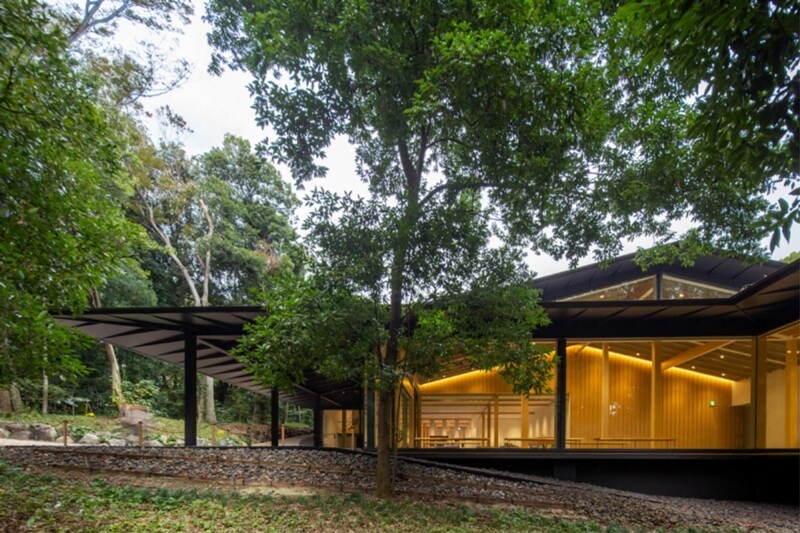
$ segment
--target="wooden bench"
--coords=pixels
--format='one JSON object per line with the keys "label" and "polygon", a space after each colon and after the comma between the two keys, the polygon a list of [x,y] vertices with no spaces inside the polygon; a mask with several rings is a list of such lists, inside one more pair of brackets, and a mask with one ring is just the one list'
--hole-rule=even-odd
{"label": "wooden bench", "polygon": [[[534,448],[551,448],[555,447],[555,437],[532,437],[530,438],[505,438],[505,442],[509,444],[516,442],[520,442],[521,447]],[[567,438],[566,443],[568,448],[575,447],[580,447],[583,442],[583,438]]]}
{"label": "wooden bench", "polygon": [[646,444],[650,447],[656,446],[662,448],[675,448],[677,438],[647,438],[643,437],[625,438],[602,438],[598,437],[594,439],[597,447],[641,448],[641,444]]}
{"label": "wooden bench", "polygon": [[467,437],[461,438],[442,436],[432,436],[430,437],[419,437],[414,440],[423,448],[436,447],[455,447],[462,448],[469,445],[474,445],[477,447],[488,447],[489,443],[489,438],[471,438]]}

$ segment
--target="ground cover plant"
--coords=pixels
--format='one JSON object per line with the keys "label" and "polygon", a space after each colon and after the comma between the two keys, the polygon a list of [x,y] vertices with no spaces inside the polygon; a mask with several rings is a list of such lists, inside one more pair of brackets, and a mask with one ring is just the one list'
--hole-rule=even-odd
{"label": "ground cover plant", "polygon": [[271,531],[280,532],[303,531],[424,531],[429,532],[468,531],[606,532],[629,531],[625,528],[544,517],[523,509],[478,508],[460,504],[420,502],[408,499],[381,500],[357,493],[343,494],[317,494],[309,496],[286,496],[267,493],[257,494],[178,488],[146,488],[99,477],[87,478],[31,473],[0,463],[0,522],[5,531],[160,532],[212,531],[217,532]]}
{"label": "ground cover plant", "polygon": [[[8,414],[0,418],[0,420],[13,421],[29,424],[36,423],[42,423],[50,425],[56,428],[61,428],[65,420],[67,422],[69,435],[76,441],[87,433],[107,432],[114,433],[122,429],[118,418],[112,417],[63,414],[52,414],[44,415],[34,412],[17,414]],[[266,426],[235,423],[228,424],[218,423],[215,427],[217,441],[234,437],[237,442],[247,443],[251,430],[263,437],[267,432]],[[166,442],[174,442],[184,437],[184,420],[161,417],[155,417],[156,427],[148,431],[148,435],[155,437],[160,436]],[[211,441],[212,425],[206,422],[200,422],[197,427],[198,437]],[[310,431],[310,428],[294,423],[286,423],[287,430]]]}

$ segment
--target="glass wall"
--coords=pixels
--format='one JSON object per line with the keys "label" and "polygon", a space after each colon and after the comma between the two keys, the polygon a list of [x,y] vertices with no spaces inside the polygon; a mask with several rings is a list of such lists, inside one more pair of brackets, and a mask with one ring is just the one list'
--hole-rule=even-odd
{"label": "glass wall", "polygon": [[690,299],[727,298],[733,295],[736,291],[684,279],[674,276],[658,274],[645,277],[566,298],[562,301],[601,301],[662,300]]}
{"label": "glass wall", "polygon": [[523,396],[514,393],[496,372],[468,371],[456,375],[419,384],[417,388],[418,422],[414,447],[553,447],[555,443],[555,378],[551,381],[546,394]]}
{"label": "glass wall", "polygon": [[358,410],[346,410],[332,409],[323,411],[323,446],[353,449],[357,447],[362,447],[363,445],[361,422],[361,412]]}
{"label": "glass wall", "polygon": [[[728,449],[797,448],[800,441],[800,370],[798,366],[800,325],[794,324],[764,337],[596,341],[571,341],[567,344],[566,415],[566,447],[571,448],[614,449]],[[467,372],[417,385],[415,394],[406,396],[413,405],[401,402],[400,415],[404,426],[415,417],[414,439],[406,438],[399,445],[423,447],[497,447],[554,448],[557,425],[555,378],[547,394],[519,396],[494,372]]]}

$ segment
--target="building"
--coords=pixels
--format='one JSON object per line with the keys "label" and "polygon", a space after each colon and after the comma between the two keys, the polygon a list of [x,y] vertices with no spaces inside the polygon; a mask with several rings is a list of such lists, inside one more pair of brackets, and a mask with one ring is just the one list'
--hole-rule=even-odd
{"label": "building", "polygon": [[[399,446],[442,457],[460,452],[462,458],[494,450],[554,455],[574,466],[561,474],[577,479],[575,460],[608,452],[664,454],[737,451],[779,450],[796,463],[800,432],[798,356],[800,333],[800,262],[749,265],[735,259],[701,256],[693,266],[659,265],[643,273],[629,254],[605,266],[591,265],[536,280],[552,325],[535,332],[532,342],[540,343],[559,358],[550,394],[518,396],[493,372],[473,372],[464,357],[452,357],[444,374],[432,380],[406,379],[400,395]],[[374,447],[374,404],[358,382],[334,383],[309,371],[294,391],[274,391],[257,384],[228,352],[242,335],[242,326],[263,311],[256,307],[174,309],[94,309],[79,317],[59,316],[60,320],[101,340],[184,367],[187,377],[197,372],[273,397],[315,409],[315,445]],[[195,379],[186,379],[186,444],[196,443]]]}

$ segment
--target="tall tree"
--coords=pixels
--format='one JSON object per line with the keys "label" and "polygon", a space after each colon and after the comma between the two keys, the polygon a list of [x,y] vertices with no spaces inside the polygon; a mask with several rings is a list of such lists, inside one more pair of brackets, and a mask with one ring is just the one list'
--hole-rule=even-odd
{"label": "tall tree", "polygon": [[0,4],[0,151],[3,155],[0,170],[0,333],[3,339],[0,349],[0,380],[7,382],[21,377],[55,373],[73,377],[84,370],[71,345],[74,335],[48,317],[50,309],[68,309],[79,313],[87,305],[91,290],[112,274],[141,233],[127,221],[122,210],[124,178],[115,146],[109,141],[113,136],[94,102],[96,94],[88,79],[76,71],[77,64],[67,55],[67,37],[54,27],[54,15],[37,1],[13,0]]}
{"label": "tall tree", "polygon": [[[263,285],[271,273],[281,268],[292,269],[291,248],[294,234],[288,221],[297,202],[287,185],[281,180],[274,167],[255,155],[247,141],[227,135],[221,148],[215,148],[191,161],[178,143],[163,143],[157,153],[159,163],[140,179],[136,192],[136,206],[139,220],[176,269],[193,305],[199,307],[209,306],[213,302],[230,304],[241,303],[248,298],[248,291]],[[214,387],[212,378],[207,377],[205,411],[208,421],[215,421]]]}
{"label": "tall tree", "polygon": [[[80,69],[95,80],[97,105],[102,106],[115,134],[115,140],[126,155],[125,162],[130,170],[131,159],[141,157],[143,131],[133,117],[144,109],[141,99],[161,95],[179,86],[188,77],[189,65],[185,59],[171,60],[169,48],[162,37],[158,45],[145,38],[139,38],[135,44],[126,43],[124,47],[113,44],[120,25],[132,25],[145,29],[144,34],[159,32],[181,32],[181,26],[189,23],[193,12],[193,4],[179,0],[132,1],[128,0],[85,0],[81,2],[59,2],[53,7],[58,10],[59,24],[66,34],[69,48],[80,61]],[[111,343],[103,343],[111,376],[112,397],[120,410],[124,409],[125,402],[116,351]],[[96,287],[91,293],[91,305],[97,307],[103,303],[100,289]]]}
{"label": "tall tree", "polygon": [[[217,49],[210,69],[219,73],[225,66],[252,74],[251,90],[259,123],[271,125],[277,135],[266,146],[277,160],[289,164],[298,184],[326,174],[319,162],[334,137],[344,135],[355,145],[358,175],[370,186],[368,200],[316,192],[309,200],[319,207],[310,224],[320,260],[337,276],[346,277],[348,289],[388,305],[386,339],[377,361],[380,376],[400,376],[401,346],[414,302],[423,302],[476,285],[478,279],[465,266],[478,263],[494,236],[509,247],[504,256],[517,259],[522,248],[575,260],[592,252],[600,259],[619,253],[623,238],[647,234],[663,241],[676,238],[670,223],[687,216],[698,222],[697,238],[725,244],[738,239],[738,249],[758,253],[762,230],[749,220],[762,218],[767,206],[758,187],[739,188],[732,181],[708,190],[720,178],[712,172],[694,173],[697,155],[687,137],[686,124],[695,111],[658,80],[628,86],[609,67],[605,33],[609,21],[595,3],[579,1],[484,1],[404,2],[345,0],[327,2],[211,0],[206,13],[213,28],[209,40]],[[379,393],[378,495],[390,494],[389,466],[391,387],[382,386]],[[497,365],[515,350],[491,350]],[[517,305],[512,292],[501,309]],[[508,378],[522,377],[525,372],[509,372]],[[485,261],[502,263],[488,254]]]}
{"label": "tall tree", "polygon": [[724,179],[748,181],[745,187],[762,186],[766,192],[777,192],[779,198],[762,223],[772,234],[771,249],[777,248],[782,236],[788,241],[792,227],[800,222],[800,3],[777,0],[738,0],[732,1],[704,0],[692,2],[652,0],[618,1],[621,7],[614,12],[623,53],[636,57],[636,74],[652,77],[654,71],[663,70],[676,81],[676,86],[685,98],[692,99],[697,110],[689,131],[690,136],[703,153],[700,165],[717,167]]}

